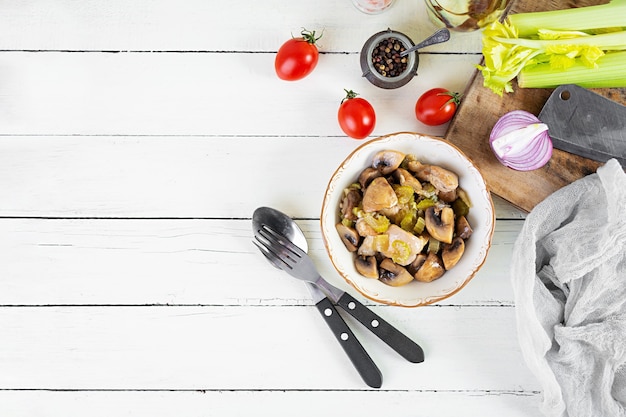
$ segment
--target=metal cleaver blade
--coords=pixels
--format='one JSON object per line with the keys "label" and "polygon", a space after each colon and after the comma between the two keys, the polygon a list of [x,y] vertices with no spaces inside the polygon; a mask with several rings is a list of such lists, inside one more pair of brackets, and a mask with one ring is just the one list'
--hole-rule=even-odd
{"label": "metal cleaver blade", "polygon": [[612,158],[618,159],[623,168],[626,168],[626,107],[587,89],[574,85],[562,85],[555,89],[546,102],[538,118],[548,126],[548,132],[553,141],[553,147],[578,155],[601,162],[605,162]]}

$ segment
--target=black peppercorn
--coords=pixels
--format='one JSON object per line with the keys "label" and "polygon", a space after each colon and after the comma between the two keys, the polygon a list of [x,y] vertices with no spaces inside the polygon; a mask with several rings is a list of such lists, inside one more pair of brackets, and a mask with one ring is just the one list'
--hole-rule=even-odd
{"label": "black peppercorn", "polygon": [[382,40],[373,50],[371,59],[373,66],[378,73],[385,77],[396,77],[402,74],[407,68],[408,57],[401,57],[400,53],[406,50],[405,45],[398,39],[394,37],[390,37]]}

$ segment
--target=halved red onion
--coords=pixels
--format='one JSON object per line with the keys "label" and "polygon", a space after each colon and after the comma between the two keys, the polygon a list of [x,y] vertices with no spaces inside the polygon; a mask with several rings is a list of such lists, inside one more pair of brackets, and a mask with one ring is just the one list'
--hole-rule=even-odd
{"label": "halved red onion", "polygon": [[552,141],[548,133],[548,126],[544,124],[533,114],[522,110],[514,110],[503,115],[496,123],[491,132],[489,142],[495,156],[503,165],[519,171],[528,171],[540,168],[546,164],[551,157],[553,148]]}

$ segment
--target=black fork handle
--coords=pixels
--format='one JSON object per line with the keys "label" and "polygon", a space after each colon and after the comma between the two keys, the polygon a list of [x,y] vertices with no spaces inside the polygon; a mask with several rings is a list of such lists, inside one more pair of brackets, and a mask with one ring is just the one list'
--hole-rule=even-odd
{"label": "black fork handle", "polygon": [[382,374],[374,362],[342,318],[328,298],[324,298],[316,304],[316,306],[327,324],[344,350],[366,384],[373,388],[380,388],[382,385]]}
{"label": "black fork handle", "polygon": [[376,314],[364,305],[347,293],[345,293],[338,299],[338,305],[355,318],[368,329],[403,357],[413,363],[419,363],[424,361],[424,354],[423,350],[420,346]]}

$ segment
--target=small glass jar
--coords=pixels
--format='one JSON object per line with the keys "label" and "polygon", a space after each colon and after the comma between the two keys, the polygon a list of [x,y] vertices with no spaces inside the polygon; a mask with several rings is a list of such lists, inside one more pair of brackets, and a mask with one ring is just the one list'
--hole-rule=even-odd
{"label": "small glass jar", "polygon": [[352,2],[357,9],[364,13],[371,14],[375,14],[383,12],[387,9],[393,4],[395,0],[352,0]]}
{"label": "small glass jar", "polygon": [[428,15],[432,22],[441,27],[446,27],[453,30],[463,32],[478,30],[501,18],[504,14],[509,3],[509,0],[425,0]]}

